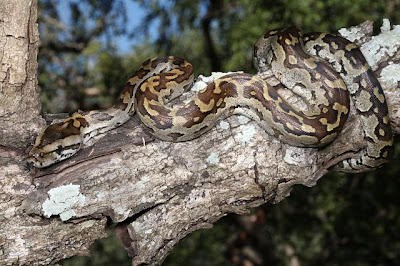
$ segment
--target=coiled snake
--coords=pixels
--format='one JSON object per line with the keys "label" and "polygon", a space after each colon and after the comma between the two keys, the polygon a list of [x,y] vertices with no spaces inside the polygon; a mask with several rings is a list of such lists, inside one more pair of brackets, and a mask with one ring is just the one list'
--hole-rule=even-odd
{"label": "coiled snake", "polygon": [[[340,132],[349,114],[351,96],[357,112],[361,117],[367,147],[360,151],[356,157],[341,162],[337,167],[340,171],[360,172],[375,168],[388,161],[391,157],[393,144],[387,105],[380,85],[357,46],[341,37],[323,33],[310,33],[303,36],[296,27],[268,31],[258,40],[254,47],[254,65],[261,70],[270,68],[281,83],[273,86],[257,76],[241,73],[230,74],[217,79],[185,103],[178,104],[171,107],[165,104],[190,88],[193,81],[193,66],[185,60],[172,56],[155,57],[144,62],[130,78],[124,87],[117,102],[113,107],[102,111],[76,112],[62,122],[53,124],[44,129],[37,138],[27,160],[32,165],[39,168],[45,167],[72,156],[92,137],[110,130],[124,123],[136,112],[151,134],[162,140],[171,141],[186,141],[197,137],[211,128],[220,120],[232,114],[239,107],[243,114],[252,118],[269,133],[286,143],[302,147],[322,147],[333,141]],[[277,90],[284,86],[301,96],[308,93],[314,95],[316,111],[303,111],[290,104],[279,95]]]}

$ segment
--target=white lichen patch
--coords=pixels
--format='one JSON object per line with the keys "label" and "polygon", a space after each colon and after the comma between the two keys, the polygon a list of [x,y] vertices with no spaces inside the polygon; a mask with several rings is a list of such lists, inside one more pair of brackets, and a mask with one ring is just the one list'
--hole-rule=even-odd
{"label": "white lichen patch", "polygon": [[105,196],[104,192],[101,191],[96,194],[96,198],[101,199],[103,199]]}
{"label": "white lichen patch", "polygon": [[219,125],[220,125],[221,129],[225,130],[229,129],[229,123],[225,121],[221,121]]}
{"label": "white lichen patch", "polygon": [[61,213],[60,214],[60,218],[62,221],[66,221],[75,216],[76,214],[74,210],[69,210],[65,211]]}
{"label": "white lichen patch", "polygon": [[[400,25],[396,25],[391,31],[390,28],[390,24],[387,19],[384,27],[385,31],[382,31],[381,34],[372,37],[372,39],[361,47],[361,50],[367,60],[369,65],[374,69],[378,63],[384,60],[384,58],[390,57],[394,55],[397,51],[398,47],[398,43],[400,43]],[[389,26],[386,24],[389,23]]]}
{"label": "white lichen patch", "polygon": [[214,80],[215,80],[229,74],[239,73],[243,73],[243,71],[239,71],[235,72],[212,72],[211,76],[207,76],[199,75],[196,81],[193,85],[191,89],[191,91],[193,91],[197,92],[203,89],[210,83],[214,82]]}
{"label": "white lichen patch", "polygon": [[383,19],[383,22],[381,28],[380,26],[381,32],[383,32],[390,31],[391,25],[389,19]]}
{"label": "white lichen patch", "polygon": [[398,64],[389,64],[389,65],[382,69],[380,80],[385,83],[388,82],[386,83],[394,84],[400,81],[400,65]]}
{"label": "white lichen patch", "polygon": [[242,71],[237,71],[233,72],[212,72],[212,75],[211,75],[213,78],[215,80],[222,77],[226,75],[232,74],[236,74],[245,73]]}
{"label": "white lichen patch", "polygon": [[207,82],[204,80],[207,80],[207,78],[202,76],[203,75],[199,75],[199,76],[197,80],[193,85],[191,89],[191,91],[197,92],[203,89],[207,86]]}
{"label": "white lichen patch", "polygon": [[[381,32],[378,36],[373,36],[370,41],[361,46],[361,50],[367,60],[369,65],[374,69],[377,67],[377,63],[384,61],[384,57],[389,57],[394,55],[397,51],[398,44],[400,41],[400,25],[395,25],[392,31],[389,19],[384,19],[381,28]],[[345,28],[340,29],[339,32],[342,36],[351,41],[360,40],[364,35],[362,29],[358,27],[354,27],[349,30]]]}
{"label": "white lichen patch", "polygon": [[62,221],[68,220],[77,214],[75,212],[73,209],[74,207],[83,205],[85,201],[85,196],[80,193],[80,186],[78,185],[70,184],[50,189],[48,192],[49,196],[42,205],[43,214],[47,217],[51,217],[53,215],[59,215]]}
{"label": "white lichen patch", "polygon": [[214,152],[212,152],[206,159],[206,161],[210,164],[214,164],[214,165],[219,163],[220,160],[219,157],[218,153]]}
{"label": "white lichen patch", "polygon": [[239,123],[243,125],[243,124],[247,124],[250,120],[248,117],[241,115],[239,115],[238,118]]}
{"label": "white lichen patch", "polygon": [[236,139],[242,144],[245,144],[250,142],[253,138],[256,132],[256,130],[254,126],[252,125],[243,125],[240,127],[242,131],[236,135]]}
{"label": "white lichen patch", "polygon": [[362,28],[356,27],[352,27],[351,29],[343,28],[339,29],[339,31],[340,35],[344,37],[350,41],[353,42],[360,39],[365,35],[361,29]]}

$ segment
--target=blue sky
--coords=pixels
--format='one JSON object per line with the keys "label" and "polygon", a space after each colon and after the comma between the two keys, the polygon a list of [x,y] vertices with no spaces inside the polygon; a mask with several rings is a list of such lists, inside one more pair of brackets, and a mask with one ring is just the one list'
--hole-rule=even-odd
{"label": "blue sky", "polygon": [[[135,28],[140,25],[141,20],[144,18],[145,12],[144,14],[144,9],[140,7],[137,3],[130,0],[124,0],[125,4],[127,8],[127,26],[126,24],[127,29],[130,29]],[[126,36],[119,37],[119,39],[117,43],[120,51],[122,53],[127,53],[131,52],[131,46],[136,42],[140,41],[141,38],[137,38],[133,39],[125,35]],[[156,29],[155,30],[154,24],[150,32],[154,34]]]}
{"label": "blue sky", "polygon": [[[135,2],[131,0],[123,0],[126,8],[127,16],[127,21],[126,28],[130,31],[135,28],[139,26],[141,22],[145,15],[145,11],[140,5]],[[127,53],[132,52],[132,45],[139,42],[142,38],[139,36],[130,37],[125,34],[124,36],[116,37],[115,41],[120,52],[121,53]],[[60,4],[58,8],[61,21],[66,25],[68,25],[70,20],[70,12],[65,11],[69,11],[69,1],[60,1]],[[154,23],[149,26],[151,27],[149,31],[151,37],[156,36],[157,32],[157,27]]]}

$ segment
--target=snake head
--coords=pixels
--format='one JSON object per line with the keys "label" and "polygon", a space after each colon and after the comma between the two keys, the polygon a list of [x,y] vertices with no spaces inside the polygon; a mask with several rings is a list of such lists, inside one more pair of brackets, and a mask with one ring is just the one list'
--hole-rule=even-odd
{"label": "snake head", "polygon": [[271,63],[277,58],[276,52],[276,48],[278,43],[287,47],[291,46],[294,47],[298,47],[302,49],[303,44],[302,39],[302,35],[301,31],[294,26],[279,28],[267,31],[259,40],[255,43],[253,53],[253,64],[259,72],[263,72],[271,68]]}
{"label": "snake head", "polygon": [[28,155],[27,161],[30,166],[34,166],[38,168],[42,168],[63,160],[68,158],[75,154],[80,148],[82,144],[82,140],[79,127],[75,127],[70,121],[67,120],[63,122],[50,125],[43,130],[37,137],[34,145]]}

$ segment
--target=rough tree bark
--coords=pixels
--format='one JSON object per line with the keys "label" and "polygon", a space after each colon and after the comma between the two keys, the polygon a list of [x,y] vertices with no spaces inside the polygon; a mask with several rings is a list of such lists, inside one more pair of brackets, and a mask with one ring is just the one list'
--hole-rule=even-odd
{"label": "rough tree bark", "polygon": [[[342,134],[333,144],[322,150],[298,148],[283,144],[269,136],[254,123],[243,117],[234,116],[222,122],[204,136],[186,143],[171,143],[155,140],[147,135],[136,118],[132,118],[128,123],[106,135],[96,137],[76,156],[64,162],[36,172],[28,172],[24,160],[25,147],[28,141],[32,141],[43,123],[38,114],[40,109],[36,77],[38,37],[36,18],[36,0],[13,0],[0,5],[0,56],[2,63],[1,69],[0,112],[0,188],[0,264],[40,265],[51,264],[68,257],[89,254],[89,246],[95,240],[106,236],[105,230],[108,219],[117,225],[116,232],[133,258],[132,264],[160,264],[179,240],[191,232],[199,229],[210,228],[214,222],[228,213],[245,214],[252,208],[268,202],[277,203],[289,195],[292,187],[297,184],[312,186],[338,161],[349,156],[364,145],[359,118],[353,112]],[[340,34],[363,45],[362,49],[381,82],[388,99],[393,129],[397,134],[400,130],[400,92],[397,88],[400,81],[400,25],[391,30],[389,22],[385,21],[378,36],[372,37],[372,22],[366,22],[349,30],[343,29]],[[270,73],[259,73],[263,77],[274,83]]]}

